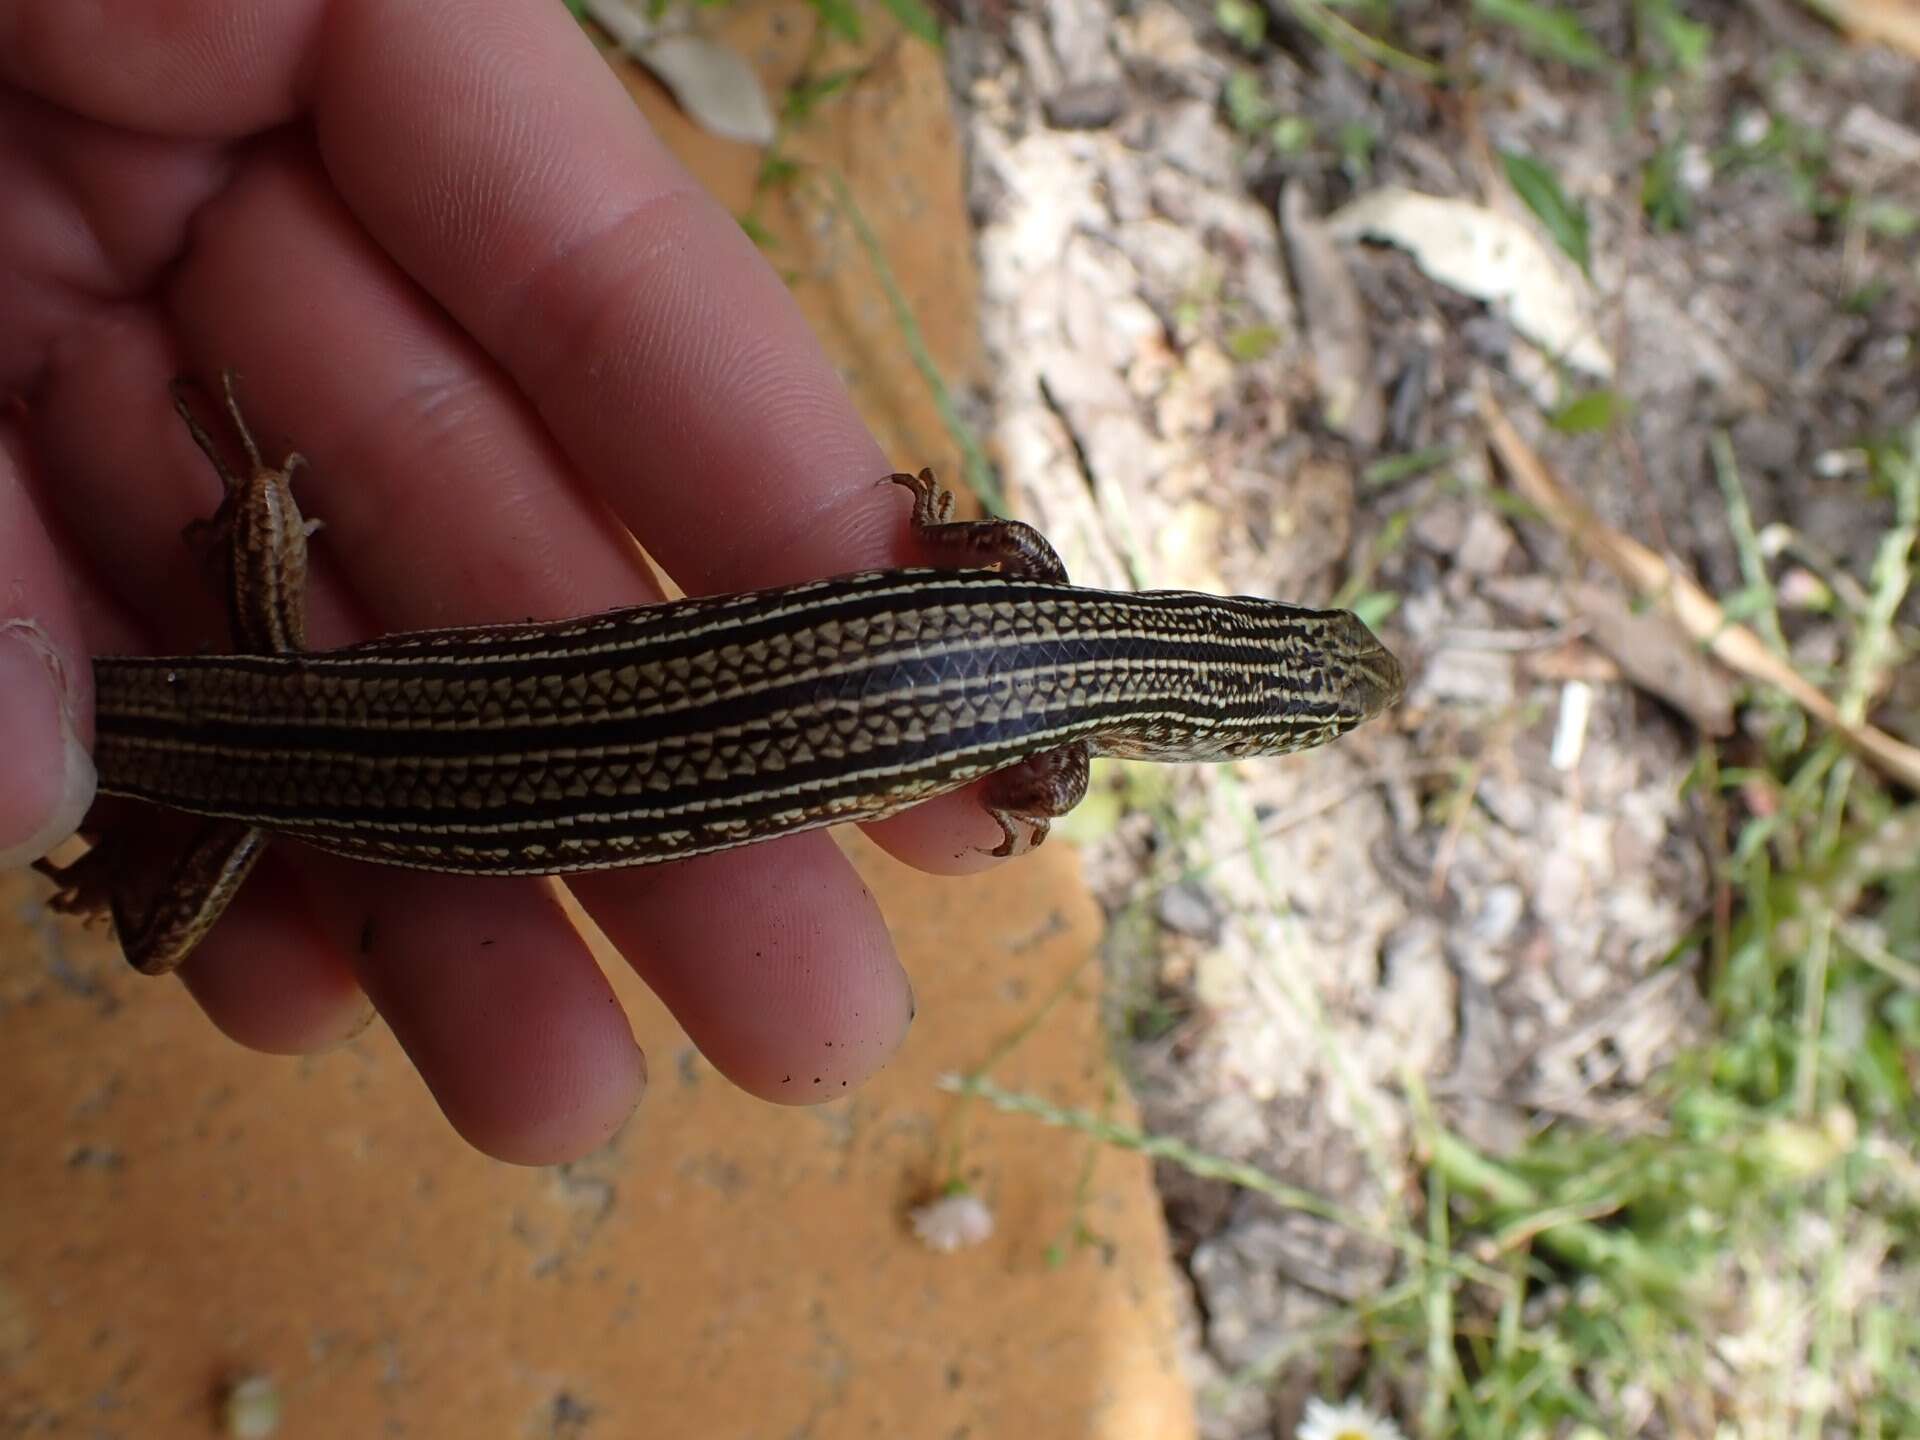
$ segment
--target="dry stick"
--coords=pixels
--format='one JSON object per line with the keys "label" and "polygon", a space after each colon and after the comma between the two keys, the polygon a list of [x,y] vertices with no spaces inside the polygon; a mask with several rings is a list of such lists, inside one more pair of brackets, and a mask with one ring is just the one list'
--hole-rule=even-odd
{"label": "dry stick", "polygon": [[1770,650],[1750,629],[1731,621],[1707,592],[1647,547],[1605,523],[1557,478],[1518,432],[1482,380],[1476,398],[1493,447],[1516,488],[1549,522],[1569,536],[1581,550],[1605,563],[1639,596],[1663,601],[1685,632],[1736,672],[1780,690],[1886,774],[1909,787],[1920,790],[1920,751],[1867,723],[1847,720],[1833,701]]}

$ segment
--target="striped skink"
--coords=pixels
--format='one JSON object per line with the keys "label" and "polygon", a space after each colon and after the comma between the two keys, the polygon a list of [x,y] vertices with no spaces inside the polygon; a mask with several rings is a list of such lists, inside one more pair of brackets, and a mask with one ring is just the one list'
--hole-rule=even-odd
{"label": "striped skink", "polygon": [[1325,743],[1393,704],[1402,690],[1401,667],[1352,613],[1181,592],[1115,593],[1076,588],[1040,533],[1015,521],[957,523],[930,472],[886,477],[913,492],[916,537],[953,568],[874,571],[758,592],[656,604],[555,622],[401,633],[335,651],[305,650],[303,598],[307,533],[289,484],[300,458],[266,466],[241,417],[228,376],[225,402],[250,464],[233,472],[182,396],[175,404],[227,487],[212,526],[227,561],[235,655],[96,658],[96,760],[101,791],[206,818],[158,883],[133,884],[131,857],[111,834],[68,867],[40,866],[61,885],[56,909],[111,915],[128,960],[151,974],[176,966],[215,922],[272,834],[381,864],[481,875],[558,874],[663,862],[837,823],[875,820],[989,775],[983,798],[1012,851],[1023,830],[1033,844],[1084,795],[1093,754],[1185,762],[1282,753]]}

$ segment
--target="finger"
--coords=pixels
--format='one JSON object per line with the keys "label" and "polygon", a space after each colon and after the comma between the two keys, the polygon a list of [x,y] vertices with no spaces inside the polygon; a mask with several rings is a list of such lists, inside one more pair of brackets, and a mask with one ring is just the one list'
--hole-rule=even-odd
{"label": "finger", "polygon": [[[217,0],[159,23],[140,6],[28,7],[0,17],[0,64],[22,84],[91,116],[171,134],[236,135],[292,116],[295,95],[311,89],[327,163],[378,240],[510,367],[591,475],[680,581],[696,591],[772,583],[898,560],[900,524],[867,483],[886,469],[788,296],[734,223],[690,182],[646,128],[569,17],[542,6],[483,15],[449,3],[267,7]],[[878,833],[903,859],[941,870],[978,847],[954,839],[980,817],[960,801],[935,805]],[[113,67],[96,63],[109,38]],[[579,354],[597,355],[582,375]]]}
{"label": "finger", "polygon": [[424,874],[406,887],[369,884],[370,868],[315,856],[303,872],[331,902],[320,923],[335,944],[353,950],[367,991],[456,1130],[474,1147],[498,1159],[521,1164],[553,1163],[586,1153],[608,1140],[641,1100],[647,1067],[616,996],[547,885]]}
{"label": "finger", "polygon": [[[151,308],[127,304],[73,331],[51,355],[36,397],[30,425],[33,451],[58,482],[43,486],[42,495],[58,517],[68,569],[83,570],[114,603],[88,636],[96,648],[113,652],[183,653],[230,648],[229,623],[216,581],[183,540],[183,528],[214,513],[222,498],[222,482],[174,411],[169,387],[184,365]],[[310,573],[307,597],[310,629],[341,636],[365,624],[322,556]],[[199,404],[216,438],[232,441],[205,395]],[[270,451],[278,437],[261,436]]]}
{"label": "finger", "polygon": [[[313,547],[316,558],[364,604],[373,631],[577,615],[660,598],[628,535],[580,485],[525,402],[485,356],[370,241],[329,190],[305,146],[283,145],[255,152],[229,189],[203,212],[196,248],[177,273],[167,299],[182,344],[201,370],[238,369],[243,408],[263,434],[280,435],[309,462],[294,480],[302,511],[325,525]],[[312,642],[322,649],[367,636],[317,630]]]}
{"label": "finger", "polygon": [[[312,426],[298,444],[310,467],[299,479],[301,503],[326,524],[316,546],[384,630],[591,611],[656,596],[627,538],[573,484],[536,419],[472,345],[376,251],[325,189],[300,150],[264,152],[201,219],[201,241],[169,295],[187,346],[210,366],[218,355],[246,374],[246,404],[270,430]],[[329,866],[306,874],[316,910],[332,915],[353,899],[406,922],[379,926],[387,942],[355,958],[363,982],[453,1123],[472,1143],[503,1159],[554,1159],[598,1143],[638,1100],[642,1067],[620,1010],[589,952],[543,886],[507,881],[452,886],[425,876]],[[320,646],[362,637],[315,631]],[[493,1017],[494,1034],[475,1028],[475,1013]],[[487,964],[469,960],[483,935]],[[303,277],[297,293],[284,283],[288,272]]]}
{"label": "finger", "polygon": [[219,1029],[235,1042],[269,1054],[312,1054],[332,1048],[362,1029],[373,1014],[345,952],[315,929],[303,892],[293,882],[282,854],[270,851],[257,865],[237,897],[177,972],[198,1004]]}
{"label": "finger", "polygon": [[[169,477],[205,468],[192,446],[170,467],[163,458],[180,434],[178,419],[165,409],[163,377],[171,367],[170,354],[145,311],[125,307],[99,316],[61,349],[68,369],[57,363],[36,395],[32,412],[33,448],[60,477],[38,488],[65,518],[66,547],[57,557],[64,581],[79,603],[84,653],[128,653],[155,645],[154,614],[174,616],[186,632],[212,633],[225,624],[193,574],[182,575],[172,603],[139,617],[114,597],[132,575],[170,576],[189,566],[177,533],[179,513],[199,487],[169,484]],[[307,1053],[331,1047],[361,1023],[368,1007],[345,955],[315,934],[301,901],[270,854],[178,974],[215,1024],[238,1043],[271,1053]],[[0,526],[0,549],[23,538],[26,527]],[[40,773],[29,765],[0,773],[10,778]],[[0,684],[0,706],[15,688]],[[108,575],[122,582],[111,586],[95,580]],[[84,660],[77,674],[91,676]]]}
{"label": "finger", "polygon": [[54,0],[25,0],[0,8],[0,77],[35,95],[100,122],[172,137],[223,137],[247,134],[293,117],[297,109],[300,70],[323,39],[327,5],[321,0],[260,5],[234,0],[161,8],[138,0],[102,0],[80,7]]}
{"label": "finger", "polygon": [[[707,513],[693,498],[706,495],[722,523],[716,583],[751,583],[849,567],[890,548],[899,520],[876,505],[869,481],[880,469],[872,447],[786,296],[733,227],[664,160],[600,65],[566,23],[535,9],[487,19],[498,47],[448,59],[448,34],[469,34],[464,11],[446,31],[446,13],[344,5],[329,13],[324,62],[311,65],[323,146],[335,121],[354,131],[357,109],[383,107],[397,78],[422,106],[420,113],[384,112],[408,133],[432,131],[432,144],[410,144],[396,157],[384,121],[360,129],[361,153],[328,154],[336,175],[368,167],[418,209],[427,195],[475,197],[447,214],[476,216],[466,235],[434,236],[431,225],[376,234],[421,273],[418,256],[449,258],[471,287],[428,287],[494,349],[510,337],[497,320],[514,306],[543,302],[542,269],[561,276],[569,305],[549,336],[534,331],[519,357],[521,385],[545,357],[546,388],[534,398],[576,421],[566,438],[577,462],[583,421],[590,454],[596,431],[618,452],[605,416],[639,417],[636,449],[653,449],[665,461],[654,474],[690,482],[661,496],[676,526]],[[598,187],[624,215],[652,205],[668,220],[649,253],[667,259],[630,287],[622,269],[621,225],[580,230],[574,220],[605,221],[616,212],[580,215]],[[593,299],[617,298],[630,289],[640,309],[608,310],[612,336],[632,326],[643,344],[614,352],[606,382],[572,397],[577,346],[594,343]],[[595,152],[607,133],[646,147],[653,163],[632,167],[630,154],[610,155],[607,186],[565,172],[581,139]],[[543,248],[532,273],[490,270],[485,247],[531,233],[579,253],[564,264]],[[654,358],[678,363],[661,396],[649,393]],[[699,252],[715,238],[715,265],[676,263],[674,250]],[[502,67],[507,52],[521,49],[517,26],[538,28],[539,44]],[[800,484],[768,487],[767,479],[784,479],[789,455],[801,456]],[[639,195],[623,176],[629,171],[650,186],[664,178],[669,191]],[[459,129],[479,124],[462,166],[448,164],[464,141]],[[201,57],[218,72],[234,52],[214,45]],[[460,112],[453,127],[439,127],[436,107],[451,103]],[[258,46],[246,63],[271,68],[280,57]],[[509,225],[496,237],[495,221],[525,220],[533,231]],[[844,488],[848,474],[860,477],[850,499]]]}
{"label": "finger", "polygon": [[570,885],[599,923],[629,937],[628,958],[707,1058],[737,1086],[776,1103],[809,1104],[833,1099],[866,1079],[894,1054],[913,1015],[912,989],[896,959],[870,891],[837,883],[845,859],[813,845],[777,844],[706,856],[663,870],[577,876]]}
{"label": "finger", "polygon": [[209,144],[158,140],[95,123],[0,86],[0,191],[9,201],[0,211],[0,311],[9,322],[0,329],[0,383],[26,383],[61,337],[90,322],[103,305],[144,294],[156,276],[181,250],[194,209],[218,187],[225,159]]}
{"label": "finger", "polygon": [[[499,12],[488,27],[447,26],[463,9],[451,0],[386,8],[355,7],[340,14],[332,65],[316,77],[314,126],[327,170],[372,236],[511,373],[587,476],[672,575],[696,594],[781,582],[892,559],[903,534],[900,504],[874,485],[889,469],[788,293],[737,224],[681,170],[569,17],[537,6]],[[408,165],[395,166],[391,137],[398,122],[410,132]],[[469,199],[460,207],[438,203],[449,192]]]}
{"label": "finger", "polygon": [[[203,218],[203,241],[172,294],[196,352],[234,357],[248,375],[248,400],[277,429],[303,410],[329,417],[300,447],[313,463],[301,494],[328,522],[319,542],[388,629],[473,617],[582,613],[650,596],[630,543],[580,491],[510,387],[369,244],[296,156],[282,153],[238,182]],[[874,905],[829,839],[815,835],[756,849],[743,866],[686,866],[575,886],[596,921],[658,991],[717,1066],[758,1094],[794,1094],[784,1075],[801,1064],[792,1047],[820,1048],[820,1032],[838,1036],[839,1057],[822,1082],[866,1075],[899,1041],[905,984]],[[459,1023],[415,1002],[418,1026]],[[457,1051],[457,1046],[420,1044],[422,1057]],[[284,283],[289,269],[305,277],[296,295]],[[770,949],[787,963],[769,968]]]}
{"label": "finger", "polygon": [[96,775],[86,748],[91,702],[90,668],[57,554],[26,485],[24,445],[17,424],[0,422],[0,736],[6,736],[7,761],[0,765],[0,869],[36,860],[74,832],[92,802]]}
{"label": "finger", "polygon": [[873,840],[897,859],[929,874],[956,876],[980,873],[1002,863],[992,852],[1003,842],[1003,833],[981,800],[982,780],[954,793],[931,800],[899,815],[862,827]]}

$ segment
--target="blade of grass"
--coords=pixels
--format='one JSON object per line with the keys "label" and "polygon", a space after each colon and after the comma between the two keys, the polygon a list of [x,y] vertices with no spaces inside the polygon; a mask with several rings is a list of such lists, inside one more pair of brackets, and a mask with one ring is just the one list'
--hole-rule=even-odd
{"label": "blade of grass", "polygon": [[910,358],[928,388],[950,437],[962,454],[965,482],[991,514],[1004,515],[1007,503],[998,476],[974,434],[961,415],[925,341],[918,322],[879,243],[842,175],[830,169],[826,175],[837,209],[851,225],[861,249],[875,273],[902,334]]}
{"label": "blade of grass", "polygon": [[1781,659],[1788,659],[1790,652],[1781,624],[1774,589],[1769,578],[1751,512],[1732,447],[1731,438],[1725,430],[1714,431],[1709,442],[1714,472],[1722,494],[1729,526],[1747,593],[1755,598],[1759,608],[1755,611],[1761,636]]}

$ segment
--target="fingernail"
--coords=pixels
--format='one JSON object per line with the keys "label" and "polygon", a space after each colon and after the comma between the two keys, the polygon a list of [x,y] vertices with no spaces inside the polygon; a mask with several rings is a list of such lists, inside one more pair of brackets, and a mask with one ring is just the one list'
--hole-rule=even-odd
{"label": "fingernail", "polygon": [[90,757],[80,742],[63,662],[40,626],[29,620],[0,621],[0,770],[0,869],[23,865],[41,857],[74,833],[92,802],[98,777]]}

